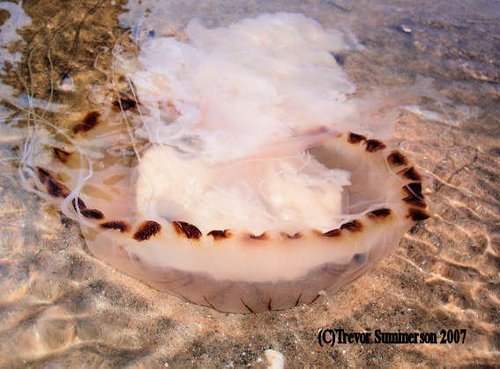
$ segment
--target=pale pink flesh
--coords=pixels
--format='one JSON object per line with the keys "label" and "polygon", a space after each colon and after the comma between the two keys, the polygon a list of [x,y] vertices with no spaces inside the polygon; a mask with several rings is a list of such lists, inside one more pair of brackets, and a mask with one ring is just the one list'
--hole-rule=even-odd
{"label": "pale pink flesh", "polygon": [[[396,174],[410,164],[392,167],[386,161],[392,150],[385,149],[367,153],[365,142],[349,144],[345,135],[328,140],[310,152],[324,165],[344,168],[353,171],[353,181],[345,207],[345,213],[360,213],[356,217],[363,227],[358,231],[343,229],[339,236],[329,237],[313,229],[301,231],[298,238],[276,232],[270,232],[261,238],[252,238],[252,230],[231,230],[230,237],[218,240],[206,233],[195,239],[188,238],[165,220],[155,219],[162,227],[161,231],[146,240],[138,241],[134,239],[134,232],[145,219],[138,219],[134,214],[130,180],[135,178],[129,174],[121,181],[110,186],[109,177],[117,178],[117,170],[126,171],[124,167],[109,168],[98,173],[89,181],[104,190],[105,197],[81,195],[87,206],[101,210],[107,218],[97,221],[90,220],[95,226],[82,226],[89,249],[98,257],[128,274],[137,278],[158,289],[183,297],[187,300],[223,311],[240,312],[252,312],[287,308],[316,299],[321,291],[332,292],[358,276],[396,247],[403,234],[413,223],[409,206],[401,199],[406,195],[401,186],[412,181]],[[124,220],[131,225],[129,231],[122,233],[116,230],[103,230],[99,224],[110,220]],[[376,218],[361,214],[374,210],[363,202],[392,210],[388,217]]]}

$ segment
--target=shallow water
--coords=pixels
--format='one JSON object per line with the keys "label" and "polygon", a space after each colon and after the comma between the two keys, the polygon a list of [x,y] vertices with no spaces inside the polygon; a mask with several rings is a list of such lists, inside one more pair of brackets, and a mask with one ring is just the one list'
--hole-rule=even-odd
{"label": "shallow water", "polygon": [[[499,29],[500,6],[494,1],[332,1],[218,1],[194,2],[165,1],[160,8],[151,1],[133,7],[117,1],[53,1],[0,2],[0,57],[5,62],[2,69],[0,143],[0,367],[158,368],[163,367],[267,367],[265,350],[273,349],[283,353],[286,367],[414,367],[463,367],[494,366],[499,364],[498,229],[500,199],[498,195],[499,133]],[[164,295],[120,273],[88,254],[77,224],[60,217],[58,210],[22,188],[16,167],[30,121],[27,115],[65,127],[79,114],[96,108],[94,91],[105,82],[109,73],[112,47],[128,35],[125,27],[139,24],[131,30],[137,37],[147,37],[149,33],[179,32],[194,15],[201,18],[207,26],[222,25],[267,11],[291,11],[304,13],[328,27],[347,28],[358,38],[364,49],[336,56],[361,91],[380,87],[410,89],[418,76],[433,79],[429,92],[399,110],[395,139],[429,178],[428,195],[433,204],[434,217],[414,227],[402,241],[396,252],[354,283],[333,296],[321,297],[314,305],[256,315],[223,314]],[[342,328],[354,332],[367,330],[437,332],[443,329],[467,329],[465,344],[373,345],[353,344],[319,347],[316,336],[320,327]],[[153,17],[143,17],[149,5]]]}

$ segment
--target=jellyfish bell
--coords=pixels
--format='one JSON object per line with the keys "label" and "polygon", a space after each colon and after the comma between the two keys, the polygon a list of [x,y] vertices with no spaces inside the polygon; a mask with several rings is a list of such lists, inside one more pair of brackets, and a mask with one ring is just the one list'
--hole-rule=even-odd
{"label": "jellyfish bell", "polygon": [[[73,203],[85,221],[81,223],[87,244],[93,254],[128,274],[137,278],[156,288],[179,296],[189,301],[222,311],[239,312],[254,312],[288,308],[316,300],[320,291],[332,292],[355,278],[395,248],[403,234],[417,221],[427,218],[419,176],[404,155],[386,147],[381,141],[346,132],[310,149],[310,155],[327,167],[343,168],[351,172],[351,185],[346,187],[343,197],[343,211],[350,216],[341,223],[332,221],[332,229],[303,228],[284,231],[274,229],[260,233],[250,228],[213,228],[187,222],[181,218],[169,221],[163,216],[140,218],[137,202],[141,190],[131,191],[134,168],[122,178],[122,184],[112,183],[116,175],[110,172],[97,183],[105,196],[82,193]],[[68,188],[51,173],[39,168],[38,175],[47,192],[54,198],[68,197]]]}
{"label": "jellyfish bell", "polygon": [[321,291],[333,292],[355,278],[393,250],[414,222],[428,217],[422,192],[421,177],[402,152],[366,133],[381,126],[366,123],[369,117],[357,115],[363,108],[362,100],[350,97],[356,89],[329,52],[349,47],[338,31],[325,31],[318,23],[298,14],[267,14],[218,29],[207,29],[195,22],[186,28],[188,42],[162,36],[142,43],[139,55],[132,61],[117,54],[116,67],[134,87],[117,97],[108,108],[83,114],[69,132],[70,148],[54,145],[45,161],[27,155],[24,168],[37,192],[60,204],[63,213],[79,222],[87,244],[93,255],[157,289],[221,311],[250,312],[283,309],[315,301]]}

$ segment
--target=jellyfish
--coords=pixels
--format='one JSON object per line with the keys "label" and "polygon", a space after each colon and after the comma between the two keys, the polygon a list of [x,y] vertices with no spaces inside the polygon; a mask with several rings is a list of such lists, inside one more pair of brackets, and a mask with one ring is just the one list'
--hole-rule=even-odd
{"label": "jellyfish", "polygon": [[100,108],[77,115],[66,127],[40,127],[26,144],[20,172],[26,186],[59,207],[64,215],[79,223],[90,253],[112,266],[158,290],[224,312],[249,313],[285,309],[316,301],[322,293],[332,293],[356,278],[393,251],[406,231],[430,214],[422,192],[422,177],[407,157],[387,141],[393,126],[376,112],[374,100],[356,95],[356,88],[332,54],[356,48],[356,42],[338,30],[325,30],[318,22],[299,14],[277,13],[239,21],[228,26],[209,29],[193,19],[182,36],[157,36],[141,41],[139,50],[115,49],[112,93],[100,93]]}

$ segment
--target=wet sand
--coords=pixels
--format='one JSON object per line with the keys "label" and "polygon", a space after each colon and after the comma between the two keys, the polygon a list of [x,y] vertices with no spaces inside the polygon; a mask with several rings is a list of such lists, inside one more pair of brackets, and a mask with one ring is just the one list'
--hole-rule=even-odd
{"label": "wet sand", "polygon": [[[498,183],[500,147],[499,104],[499,6],[489,1],[460,2],[430,1],[384,1],[368,8],[368,1],[311,1],[293,5],[280,2],[264,3],[247,1],[231,6],[222,1],[219,9],[200,4],[193,13],[206,14],[207,26],[267,11],[283,10],[303,12],[328,26],[342,24],[349,27],[365,47],[359,52],[337,56],[361,91],[379,85],[397,87],[411,85],[417,75],[432,78],[435,98],[420,99],[417,105],[400,111],[395,140],[428,178],[427,195],[433,204],[433,217],[411,229],[395,252],[372,270],[333,296],[320,297],[314,305],[254,315],[224,314],[162,294],[117,271],[89,254],[77,224],[62,217],[56,209],[21,187],[16,163],[24,138],[22,130],[11,128],[13,107],[4,101],[0,134],[0,368],[199,368],[204,367],[267,368],[266,349],[282,352],[286,368],[361,367],[493,367],[499,365],[499,259],[498,236],[499,208]],[[23,58],[17,71],[4,68],[2,82],[18,91],[23,88],[20,79],[43,102],[50,96],[50,82],[60,83],[62,73],[70,73],[77,85],[99,83],[110,60],[109,50],[124,32],[117,20],[122,5],[105,2],[43,1],[25,4],[24,10],[32,19],[32,25],[21,32],[22,39],[17,45]],[[355,332],[372,331],[437,332],[443,329],[467,329],[465,344],[350,344],[320,347],[317,340],[318,329],[330,327]],[[53,103],[63,103],[81,112],[93,106],[88,94],[54,92]],[[192,17],[185,12],[172,20],[172,27],[179,27]],[[7,22],[5,12],[0,12],[0,22]]]}

